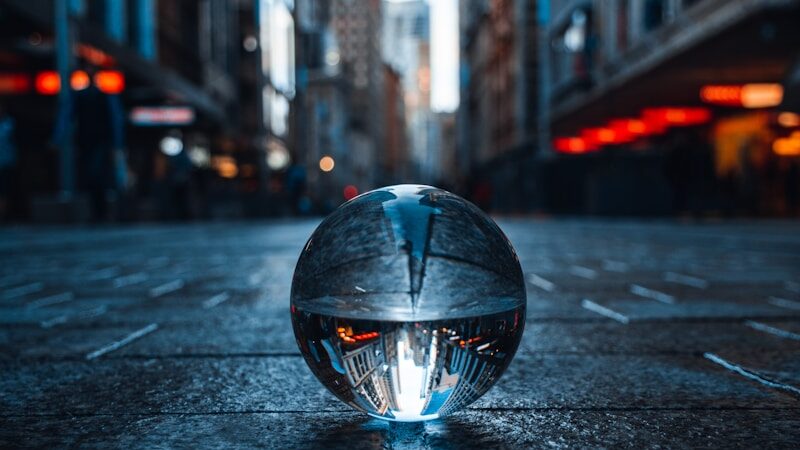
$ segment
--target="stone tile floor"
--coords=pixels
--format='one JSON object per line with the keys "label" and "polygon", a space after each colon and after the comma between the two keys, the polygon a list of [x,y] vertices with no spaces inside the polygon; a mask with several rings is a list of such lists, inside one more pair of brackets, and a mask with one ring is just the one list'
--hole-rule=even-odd
{"label": "stone tile floor", "polygon": [[295,345],[287,310],[293,266],[316,221],[89,228],[5,228],[0,235],[0,447],[103,447],[134,448],[185,447],[364,448],[755,446],[800,447],[800,224],[787,222],[703,223],[504,219],[499,222],[517,249],[528,283],[528,317],[523,343],[509,370],[489,393],[466,410],[447,419],[419,424],[389,424],[350,410],[327,393],[307,369]]}

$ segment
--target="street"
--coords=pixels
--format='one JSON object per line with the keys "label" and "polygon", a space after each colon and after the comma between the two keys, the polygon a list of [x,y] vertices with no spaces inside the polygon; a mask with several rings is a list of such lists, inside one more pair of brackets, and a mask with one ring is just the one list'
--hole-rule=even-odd
{"label": "street", "polygon": [[395,425],[355,412],[329,394],[308,369],[295,343],[288,309],[292,272],[301,249],[317,220],[91,227],[11,227],[0,230],[0,447],[105,447],[138,448],[179,447],[369,448],[746,446],[797,447],[800,425],[800,228],[796,222],[764,221],[706,222],[502,218],[497,220],[518,251],[527,284],[528,306],[526,329],[518,353],[497,385],[469,408],[441,421]]}

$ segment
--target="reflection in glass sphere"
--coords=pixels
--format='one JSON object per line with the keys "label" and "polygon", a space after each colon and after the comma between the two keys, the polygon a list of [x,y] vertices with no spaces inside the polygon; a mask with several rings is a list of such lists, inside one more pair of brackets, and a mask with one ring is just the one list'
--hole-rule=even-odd
{"label": "reflection in glass sphere", "polygon": [[297,264],[292,285],[291,306],[295,338],[312,372],[342,401],[377,418],[402,421],[429,420],[454,412],[479,398],[494,384],[511,361],[521,338],[525,319],[525,290],[521,269],[513,248],[495,223],[472,204],[451,193],[428,186],[397,185],[368,192],[344,204],[321,223],[307,243]]}

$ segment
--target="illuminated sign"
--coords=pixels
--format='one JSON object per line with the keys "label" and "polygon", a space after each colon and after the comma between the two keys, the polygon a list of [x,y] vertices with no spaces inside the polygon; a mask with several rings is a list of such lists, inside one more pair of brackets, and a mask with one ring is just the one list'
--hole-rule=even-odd
{"label": "illuminated sign", "polygon": [[193,108],[184,106],[156,106],[152,107],[140,106],[132,109],[130,113],[130,120],[134,125],[143,126],[172,126],[189,125],[195,122],[195,112]]}
{"label": "illuminated sign", "polygon": [[777,83],[750,83],[752,84],[734,85],[707,85],[702,87],[700,91],[700,97],[703,102],[716,105],[749,108],[761,108],[772,107],[780,105],[782,101],[784,91],[782,86]]}
{"label": "illuminated sign", "polygon": [[[94,76],[94,84],[100,91],[111,95],[123,93],[125,86],[125,80],[124,76],[121,72],[112,70],[100,70]],[[61,86],[61,81],[59,73],[55,71],[49,70],[40,72],[34,78],[34,84],[36,92],[42,95],[56,95],[60,92]],[[72,73],[70,77],[70,85],[72,89],[78,91],[86,89],[90,86],[90,80],[89,76],[85,71],[77,70]]]}

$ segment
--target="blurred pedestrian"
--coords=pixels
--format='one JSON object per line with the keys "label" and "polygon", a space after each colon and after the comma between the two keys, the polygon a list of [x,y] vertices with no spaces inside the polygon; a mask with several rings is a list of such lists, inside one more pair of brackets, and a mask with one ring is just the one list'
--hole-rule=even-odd
{"label": "blurred pedestrian", "polygon": [[[120,192],[124,190],[127,184],[127,169],[124,152],[124,110],[119,96],[106,94],[98,89],[93,83],[84,89],[74,92],[72,103],[61,110],[56,127],[56,142],[63,139],[73,120],[76,122],[74,128],[75,133],[74,138],[77,148],[78,187],[89,195],[94,220],[109,220],[108,204],[117,200]],[[96,71],[91,66],[85,69],[91,79]]]}
{"label": "blurred pedestrian", "polygon": [[9,213],[11,199],[14,186],[14,181],[16,177],[17,151],[14,139],[15,123],[12,117],[8,115],[3,104],[0,102],[0,219],[6,219]]}

